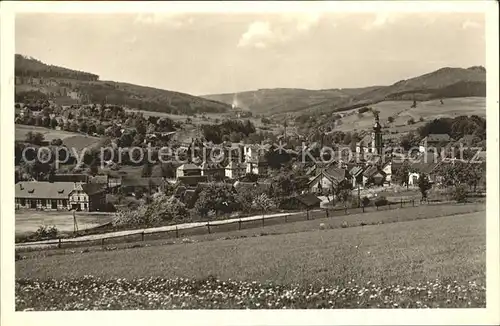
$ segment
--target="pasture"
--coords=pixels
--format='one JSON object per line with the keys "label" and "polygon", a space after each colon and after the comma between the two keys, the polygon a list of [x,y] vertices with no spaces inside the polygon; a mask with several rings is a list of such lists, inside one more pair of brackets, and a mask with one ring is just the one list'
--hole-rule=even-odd
{"label": "pasture", "polygon": [[[43,211],[21,210],[15,211],[15,232],[16,236],[30,234],[36,231],[41,226],[56,226],[60,232],[72,232],[74,229],[73,212],[67,212],[57,211],[51,212]],[[92,228],[108,222],[111,220],[111,215],[104,213],[86,213],[80,212],[76,214],[78,229],[81,230]]]}
{"label": "pasture", "polygon": [[[105,278],[124,278],[128,279],[151,277],[175,278],[179,277],[200,279],[212,275],[222,279],[251,280],[262,282],[270,280],[282,284],[296,283],[301,284],[336,284],[340,281],[354,279],[359,282],[371,281],[382,284],[405,284],[437,279],[450,279],[458,281],[484,281],[485,257],[485,212],[478,212],[438,218],[360,227],[313,230],[262,237],[253,237],[193,243],[182,243],[170,245],[108,251],[89,252],[85,254],[56,255],[29,259],[16,262],[16,278],[78,278],[87,275]],[[129,264],[132,256],[135,263]]]}
{"label": "pasture", "polygon": [[100,138],[78,133],[69,132],[61,130],[56,130],[43,127],[15,124],[15,141],[25,141],[28,132],[40,133],[44,136],[44,140],[49,141],[49,142],[55,139],[61,139],[65,145],[69,148],[74,148],[78,150],[82,150],[82,149],[98,142]]}
{"label": "pasture", "polygon": [[15,124],[15,141],[24,141],[28,132],[39,133],[43,134],[45,140],[50,141],[54,139],[59,139],[63,140],[66,138],[76,136],[80,136],[80,134],[60,130],[56,130],[43,127],[26,125]]}
{"label": "pasture", "polygon": [[[308,231],[260,237],[237,238],[218,241],[173,244],[165,246],[131,248],[112,251],[83,251],[69,254],[31,257],[16,262],[16,310],[160,309],[329,308],[450,308],[485,307],[485,267],[486,235],[484,211],[438,218],[371,226],[317,230],[317,220],[303,223],[316,223],[316,228]],[[42,294],[45,300],[38,299]]]}
{"label": "pasture", "polygon": [[[486,116],[486,105],[485,98],[473,97],[468,98],[449,98],[443,100],[444,104],[441,105],[439,100],[435,100],[418,102],[416,108],[411,108],[413,101],[385,101],[369,106],[381,112],[379,115],[381,124],[389,127],[391,131],[406,132],[417,128],[428,121],[442,117],[449,117],[453,118],[462,115],[473,115]],[[370,129],[373,124],[373,115],[369,112],[364,113],[362,117],[358,117],[357,113],[357,109],[353,110],[347,111],[342,119],[342,125],[334,127],[336,130],[347,131],[357,130],[357,131]],[[407,125],[407,121],[411,118],[414,119],[416,123],[412,125]],[[389,124],[387,121],[389,117],[394,117],[394,122]],[[424,118],[424,122],[419,122],[420,117]]]}

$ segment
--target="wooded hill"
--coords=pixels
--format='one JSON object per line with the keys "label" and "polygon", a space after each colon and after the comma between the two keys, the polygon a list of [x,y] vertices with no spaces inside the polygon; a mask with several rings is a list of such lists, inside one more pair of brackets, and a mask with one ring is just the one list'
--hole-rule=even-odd
{"label": "wooded hill", "polygon": [[136,109],[175,114],[222,113],[230,109],[230,105],[212,100],[202,98],[183,93],[112,81],[100,81],[98,75],[83,72],[46,64],[36,59],[16,54],[15,66],[16,86],[16,100],[18,101],[50,98],[64,100],[67,91],[76,91],[81,96],[80,103],[105,103],[126,106]]}
{"label": "wooded hill", "polygon": [[239,93],[206,95],[205,98],[219,101],[230,104],[235,101],[242,107],[257,113],[271,114],[294,113],[325,113],[348,110],[388,100],[415,100],[420,101],[443,98],[466,97],[486,97],[486,71],[484,67],[476,66],[465,69],[461,68],[442,68],[433,72],[405,80],[401,80],[389,86],[377,86],[362,88],[319,90],[289,89],[264,89]]}

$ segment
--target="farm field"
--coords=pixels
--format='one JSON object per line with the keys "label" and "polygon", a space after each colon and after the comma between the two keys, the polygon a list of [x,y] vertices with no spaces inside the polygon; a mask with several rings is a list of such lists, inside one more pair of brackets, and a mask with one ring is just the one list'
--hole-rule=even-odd
{"label": "farm field", "polygon": [[[380,112],[380,120],[382,125],[386,124],[389,126],[391,131],[404,132],[417,128],[421,125],[430,120],[442,117],[449,117],[453,118],[460,115],[478,115],[484,117],[486,114],[486,105],[485,98],[477,97],[472,97],[468,98],[449,98],[443,100],[444,104],[440,104],[439,100],[434,100],[422,102],[418,102],[416,108],[411,108],[413,101],[385,101],[369,106]],[[368,130],[373,124],[373,115],[369,112],[364,113],[362,118],[357,117],[357,109],[346,112],[353,113],[342,118],[342,125],[334,127],[337,130],[345,131],[360,130]],[[416,123],[410,126],[406,125],[408,119],[414,118]],[[387,120],[390,116],[394,117],[394,122],[388,125]],[[420,117],[424,118],[424,122],[418,122]]]}
{"label": "farm field", "polygon": [[[81,277],[91,275],[107,278],[114,277],[126,278],[157,277],[173,278],[177,277],[202,278],[212,275],[225,279],[253,280],[263,282],[270,280],[280,283],[334,283],[342,275],[343,279],[354,279],[365,282],[370,281],[386,283],[389,279],[399,283],[447,277],[462,281],[480,278],[484,262],[485,228],[485,212],[476,212],[432,219],[341,229],[318,230],[316,221],[316,229],[309,232],[288,233],[270,236],[233,239],[200,243],[189,243],[102,252],[41,257],[16,262],[16,277],[27,278],[50,278]],[[390,266],[384,263],[396,259]],[[132,255],[135,263],[130,265]],[[290,271],[282,270],[285,265]]]}
{"label": "farm field", "polygon": [[82,149],[95,143],[99,141],[100,138],[77,133],[67,132],[68,131],[57,130],[36,126],[32,126],[17,124],[15,124],[15,141],[24,141],[28,132],[40,133],[43,134],[45,140],[50,142],[55,139],[61,139],[65,145],[69,148],[73,147],[77,149]]}
{"label": "farm field", "polygon": [[[60,232],[72,232],[74,228],[73,216],[71,212],[53,212],[22,210],[15,212],[15,234],[18,235],[30,234],[36,231],[41,226],[56,226]],[[111,221],[111,215],[104,213],[97,214],[87,213],[76,213],[78,229],[81,230],[95,227]]]}
{"label": "farm field", "polygon": [[[263,307],[329,308],[344,307],[485,307],[485,213],[479,212],[410,222],[342,229],[321,230],[256,238],[250,238],[100,252],[53,256],[16,261],[16,309],[116,309],[227,308],[257,308],[262,304],[271,304]],[[42,292],[47,300],[35,300]],[[190,299],[181,306],[187,295]]]}

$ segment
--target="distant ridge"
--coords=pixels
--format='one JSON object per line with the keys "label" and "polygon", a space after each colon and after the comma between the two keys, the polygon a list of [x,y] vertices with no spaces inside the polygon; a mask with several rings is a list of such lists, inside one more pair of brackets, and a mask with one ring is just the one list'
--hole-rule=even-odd
{"label": "distant ridge", "polygon": [[313,90],[289,88],[262,89],[237,93],[216,94],[202,96],[205,98],[230,104],[236,100],[240,106],[256,113],[267,114],[282,114],[286,113],[342,111],[387,100],[428,100],[440,98],[467,97],[486,97],[486,69],[480,65],[467,68],[457,68],[445,67],[423,75],[408,79],[399,81],[389,86],[376,86],[360,88]]}

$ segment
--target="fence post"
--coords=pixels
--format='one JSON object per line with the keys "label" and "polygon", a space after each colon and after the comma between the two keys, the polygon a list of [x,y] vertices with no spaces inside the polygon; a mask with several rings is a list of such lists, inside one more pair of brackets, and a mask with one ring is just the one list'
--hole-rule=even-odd
{"label": "fence post", "polygon": [[176,238],[180,237],[179,236],[178,228],[177,225],[175,231],[176,229]]}
{"label": "fence post", "polygon": [[207,222],[207,227],[209,235],[211,233],[210,226],[209,222]]}
{"label": "fence post", "polygon": [[309,209],[307,209],[306,214],[306,219],[309,220]]}
{"label": "fence post", "polygon": [[365,211],[365,207],[366,206],[362,205],[362,210],[363,214]]}
{"label": "fence post", "polygon": [[265,221],[264,223],[265,219],[263,214],[262,219],[262,227],[264,227]]}
{"label": "fence post", "polygon": [[145,237],[145,235],[144,230],[141,234],[141,240],[144,241]]}
{"label": "fence post", "polygon": [[329,216],[329,214],[328,209],[325,209],[327,219]]}
{"label": "fence post", "polygon": [[58,238],[58,248],[61,248],[62,244],[62,242],[61,238]]}
{"label": "fence post", "polygon": [[241,230],[241,222],[242,224],[241,218],[238,222],[238,229]]}

